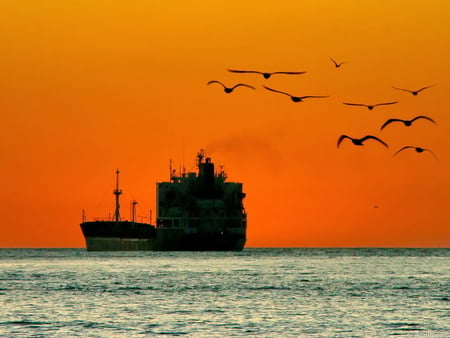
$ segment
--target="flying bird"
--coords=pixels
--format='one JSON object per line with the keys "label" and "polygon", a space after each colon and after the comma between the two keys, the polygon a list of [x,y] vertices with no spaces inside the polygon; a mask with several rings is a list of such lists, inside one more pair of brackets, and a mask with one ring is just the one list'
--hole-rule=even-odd
{"label": "flying bird", "polygon": [[435,85],[429,85],[431,86],[426,86],[421,88],[417,90],[411,90],[402,88],[394,87],[392,88],[399,90],[405,91],[410,93],[415,96],[419,94],[422,91]]}
{"label": "flying bird", "polygon": [[365,136],[362,138],[358,139],[350,137],[346,135],[342,135],[338,138],[337,145],[338,149],[340,145],[343,140],[347,138],[347,139],[351,140],[353,144],[358,146],[362,146],[364,141],[365,141],[368,139],[372,139],[377,141],[384,145],[387,149],[388,145],[385,142],[378,138],[374,136],[370,135]]}
{"label": "flying bird", "polygon": [[382,130],[389,124],[393,122],[401,122],[406,126],[408,127],[412,125],[413,122],[419,119],[424,119],[429,121],[433,123],[437,123],[434,120],[426,116],[424,116],[420,115],[422,116],[417,116],[414,118],[410,120],[406,120],[394,118],[388,120],[382,125],[380,129]]}
{"label": "flying bird", "polygon": [[353,103],[343,102],[343,104],[353,106],[362,106],[366,107],[370,110],[371,110],[378,106],[386,105],[390,105],[398,103],[398,101],[396,101],[392,102],[381,103],[370,105],[357,103]]}
{"label": "flying bird", "polygon": [[431,153],[436,159],[438,159],[437,157],[431,150],[419,147],[411,146],[404,146],[395,153],[394,153],[393,157],[394,156],[400,152],[402,151],[410,148],[415,150],[417,153],[421,153],[425,151],[427,151]]}
{"label": "flying bird", "polygon": [[332,61],[336,68],[338,68],[343,64],[346,62],[336,62],[333,58],[329,57],[331,61]]}
{"label": "flying bird", "polygon": [[291,72],[287,71],[279,72],[264,72],[252,70],[240,70],[228,69],[229,72],[238,73],[252,73],[261,74],[264,78],[265,79],[269,79],[272,75],[277,74],[293,75],[297,75],[306,73],[305,71],[299,72]]}
{"label": "flying bird", "polygon": [[240,83],[237,84],[232,87],[227,87],[221,82],[216,80],[212,80],[207,83],[209,85],[215,83],[222,85],[223,88],[225,93],[229,93],[233,92],[234,89],[240,86],[247,87],[252,89],[256,89],[254,87],[246,84]]}
{"label": "flying bird", "polygon": [[294,96],[288,93],[270,88],[266,86],[262,86],[266,89],[270,91],[286,95],[290,97],[293,102],[301,102],[305,99],[310,98],[325,98],[329,96]]}

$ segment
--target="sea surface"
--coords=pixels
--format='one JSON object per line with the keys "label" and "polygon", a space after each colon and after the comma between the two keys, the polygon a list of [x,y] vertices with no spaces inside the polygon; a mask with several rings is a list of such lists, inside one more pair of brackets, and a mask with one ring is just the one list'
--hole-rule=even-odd
{"label": "sea surface", "polygon": [[450,337],[450,249],[249,249],[239,252],[89,252],[84,249],[0,249],[0,337],[11,337],[251,337]]}

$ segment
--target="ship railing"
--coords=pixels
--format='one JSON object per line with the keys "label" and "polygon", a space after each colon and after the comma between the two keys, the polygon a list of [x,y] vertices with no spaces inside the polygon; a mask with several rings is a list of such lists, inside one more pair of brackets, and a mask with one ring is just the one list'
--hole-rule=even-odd
{"label": "ship railing", "polygon": [[[86,218],[82,221],[85,222],[111,222],[116,221],[111,217],[95,217],[87,219]],[[119,221],[124,222],[133,222],[133,221],[125,219],[122,219]],[[140,218],[142,217],[142,220],[149,217],[141,216],[137,216]],[[144,221],[140,221],[139,223],[145,223]],[[134,221],[137,223],[139,222]]]}
{"label": "ship railing", "polygon": [[92,221],[113,221],[112,217],[94,217],[93,216]]}

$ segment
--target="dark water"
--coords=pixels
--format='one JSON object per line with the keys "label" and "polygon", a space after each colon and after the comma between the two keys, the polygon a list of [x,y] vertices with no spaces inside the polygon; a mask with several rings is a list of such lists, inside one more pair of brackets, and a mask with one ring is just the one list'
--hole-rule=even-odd
{"label": "dark water", "polygon": [[450,249],[246,249],[240,253],[139,252],[89,253],[82,249],[0,249],[0,337],[149,337],[153,336],[220,337],[384,337],[450,337]]}

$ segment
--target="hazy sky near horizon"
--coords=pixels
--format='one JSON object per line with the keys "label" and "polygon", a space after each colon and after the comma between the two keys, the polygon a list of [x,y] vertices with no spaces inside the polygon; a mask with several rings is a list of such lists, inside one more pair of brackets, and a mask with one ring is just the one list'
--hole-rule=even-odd
{"label": "hazy sky near horizon", "polygon": [[[0,111],[1,201],[0,247],[84,247],[84,241],[79,225],[83,208],[88,218],[106,217],[114,211],[115,168],[121,169],[122,217],[129,218],[130,200],[137,199],[139,216],[155,215],[155,182],[168,179],[169,159],[192,172],[197,151],[203,148],[216,164],[223,164],[230,180],[243,182],[248,220],[247,247],[366,246],[448,247],[450,243],[450,118],[448,99],[450,90],[450,2],[445,0],[417,1],[358,1],[354,0],[278,1],[188,1],[19,0],[0,3]],[[341,133],[357,138],[371,133],[388,143],[389,149],[370,139],[361,148],[346,140],[337,149],[336,142]],[[258,74],[235,74],[226,69],[243,69],[267,71],[306,71],[301,75],[275,75],[266,80]],[[330,97],[294,103],[286,96],[263,89],[263,85],[297,95],[322,95]],[[438,123],[418,119],[410,128],[396,122],[380,130],[381,125],[389,118],[409,119],[424,114]],[[240,88],[227,95],[218,84],[206,85],[209,80],[219,80],[230,86],[240,82],[253,86],[257,89]],[[399,103],[372,109],[343,105],[344,101],[369,104],[392,101]],[[394,152],[407,145],[429,148],[438,157],[408,149],[394,156]],[[416,89],[434,85],[415,96],[392,87]],[[335,69],[329,57],[346,63]]]}

